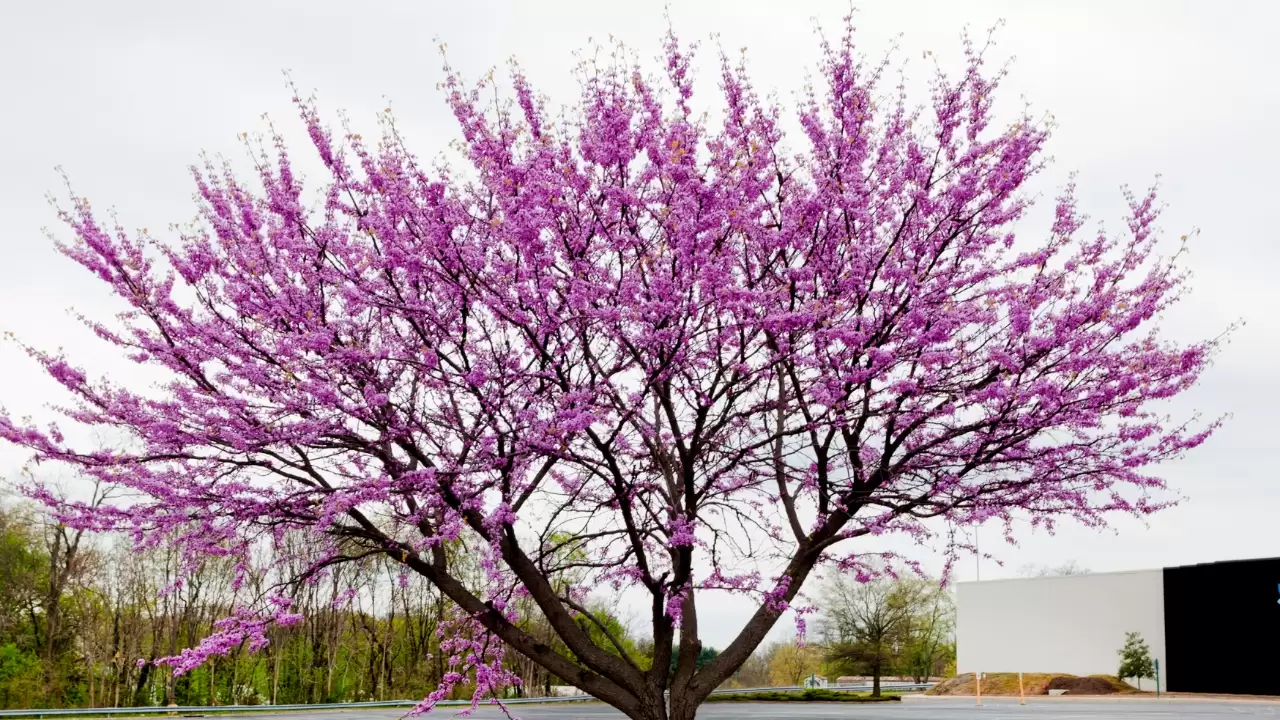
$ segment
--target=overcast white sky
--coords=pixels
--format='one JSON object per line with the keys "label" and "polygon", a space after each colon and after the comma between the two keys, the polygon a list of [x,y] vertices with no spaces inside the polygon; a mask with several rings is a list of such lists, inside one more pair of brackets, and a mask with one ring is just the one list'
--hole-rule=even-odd
{"label": "overcast white sky", "polygon": [[[281,71],[288,68],[303,90],[315,89],[325,112],[345,110],[357,127],[374,129],[374,113],[391,102],[417,153],[431,157],[458,133],[435,85],[442,77],[434,37],[447,42],[451,61],[470,78],[517,56],[535,85],[558,105],[576,100],[572,51],[613,35],[647,57],[656,56],[664,27],[663,0],[625,2],[368,2],[233,0],[215,2],[43,0],[6,3],[0,17],[0,327],[43,349],[61,347],[95,367],[135,377],[137,371],[101,354],[102,347],[66,313],[69,307],[99,315],[115,308],[98,283],[55,252],[41,230],[56,223],[44,195],[60,189],[57,164],[98,207],[115,207],[124,226],[160,228],[194,217],[188,168],[201,150],[239,157],[236,134],[263,130],[262,113],[296,131]],[[1017,111],[1023,99],[1058,119],[1044,188],[1050,192],[1076,170],[1084,209],[1120,228],[1122,182],[1142,189],[1160,172],[1168,209],[1161,223],[1171,238],[1199,227],[1192,257],[1195,292],[1168,323],[1169,335],[1183,339],[1215,334],[1238,318],[1247,322],[1199,388],[1178,402],[1178,410],[1234,414],[1224,429],[1189,459],[1164,471],[1186,502],[1144,524],[1122,521],[1112,533],[1065,528],[1055,536],[1023,536],[1017,548],[1002,545],[993,528],[981,544],[1006,564],[983,563],[983,579],[1012,575],[1024,563],[1055,564],[1071,559],[1097,572],[1280,554],[1275,409],[1280,397],[1275,359],[1280,347],[1280,246],[1276,241],[1280,44],[1273,41],[1280,5],[1260,2],[909,2],[859,2],[860,40],[874,58],[897,36],[914,79],[928,79],[921,52],[932,49],[945,67],[957,63],[963,26],[981,31],[1004,18],[993,60],[1017,56],[1002,93],[1004,110]],[[715,32],[726,49],[748,47],[756,85],[787,102],[817,60],[814,20],[836,32],[846,0],[670,1],[670,14],[679,35],[705,41]],[[13,343],[0,344],[0,403],[16,413],[50,418],[46,404],[59,398],[54,387]],[[729,601],[703,614],[704,641],[723,647],[745,619],[750,608]],[[0,476],[15,477],[25,454],[0,446]],[[717,100],[710,81],[700,96],[706,108]],[[974,579],[972,559],[960,569],[959,580]],[[702,63],[715,60],[705,42]]]}

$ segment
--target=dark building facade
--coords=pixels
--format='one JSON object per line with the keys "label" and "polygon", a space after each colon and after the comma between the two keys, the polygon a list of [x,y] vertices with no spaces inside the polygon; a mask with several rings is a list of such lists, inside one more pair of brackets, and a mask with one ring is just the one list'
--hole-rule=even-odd
{"label": "dark building facade", "polygon": [[1163,668],[1169,691],[1180,692],[1247,694],[1280,696],[1280,558],[1220,562],[1167,568],[1163,569],[1165,640],[1167,667]]}

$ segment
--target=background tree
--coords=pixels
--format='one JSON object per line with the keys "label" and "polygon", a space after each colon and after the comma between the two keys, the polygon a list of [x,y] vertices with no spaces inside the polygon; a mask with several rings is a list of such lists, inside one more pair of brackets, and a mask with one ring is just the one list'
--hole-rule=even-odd
{"label": "background tree", "polygon": [[799,686],[805,678],[819,671],[823,658],[821,652],[815,647],[798,644],[794,641],[783,641],[774,644],[766,654],[771,684],[775,686]]}
{"label": "background tree", "polygon": [[[0,413],[0,437],[131,497],[128,505],[67,503],[36,481],[27,488],[66,528],[122,531],[140,551],[167,548],[168,588],[191,581],[213,560],[234,565],[213,634],[196,643],[193,596],[165,593],[153,613],[161,663],[192,679],[167,688],[170,695],[207,683],[205,662],[267,647],[276,628],[310,633],[312,669],[299,679],[321,698],[339,671],[324,654],[337,633],[322,590],[342,565],[387,561],[429,583],[459,609],[440,644],[447,670],[420,710],[466,686],[477,703],[517,683],[506,648],[638,719],[684,720],[756,650],[817,568],[859,573],[857,544],[892,533],[941,542],[950,560],[965,548],[950,540],[957,525],[1077,522],[1098,526],[1114,513],[1142,515],[1165,507],[1154,467],[1201,443],[1217,423],[1167,422],[1163,402],[1194,384],[1219,342],[1167,343],[1150,328],[1184,292],[1179,256],[1158,256],[1155,195],[1128,196],[1130,215],[1120,236],[1083,231],[1071,186],[1060,195],[1047,236],[1013,236],[1032,201],[1023,185],[1041,169],[1048,127],[1028,115],[997,119],[991,108],[1000,77],[984,75],[982,51],[967,41],[963,72],[935,79],[928,116],[879,83],[885,66],[862,62],[849,31],[821,48],[820,86],[800,96],[801,149],[784,145],[780,109],[760,101],[743,66],[721,58],[722,123],[694,111],[690,51],[669,36],[662,79],[618,60],[581,67],[582,98],[572,116],[553,120],[517,68],[513,103],[486,106],[491,81],[470,88],[448,69],[445,96],[462,129],[465,170],[419,163],[388,116],[380,143],[328,129],[308,99],[297,103],[323,168],[313,204],[281,136],[251,142],[256,189],[228,166],[195,169],[202,220],[165,238],[103,224],[83,197],[60,211],[72,237],[61,248],[130,306],[116,321],[86,320],[95,333],[158,376],[143,389],[110,382],[58,354],[27,349],[67,391],[66,423],[123,437],[110,449]],[[677,666],[625,657],[582,626],[580,606],[592,588],[632,589],[643,596],[655,659],[677,650]],[[748,596],[756,607],[739,634],[700,670],[699,597],[710,590]],[[250,561],[267,546],[274,583],[249,593]],[[521,615],[525,597],[570,655],[543,641]],[[462,540],[476,561],[460,566],[446,549]],[[385,659],[405,633],[393,623],[382,636]],[[553,534],[570,534],[579,552],[563,554]],[[582,574],[573,587],[552,581],[569,570]]]}
{"label": "background tree", "polygon": [[34,701],[43,691],[42,667],[38,652],[41,645],[38,635],[39,596],[47,561],[37,541],[37,527],[25,513],[0,507],[0,700],[4,707],[21,706]]}
{"label": "background tree", "polygon": [[770,686],[771,682],[769,660],[767,648],[762,647],[750,656],[738,670],[726,685],[727,687],[750,688]]}
{"label": "background tree", "polygon": [[850,576],[836,575],[828,578],[823,588],[822,604],[825,621],[836,637],[827,647],[826,660],[849,667],[865,666],[873,678],[872,696],[879,697],[881,677],[887,666],[891,666],[910,641],[914,618],[931,603],[924,597],[928,592],[921,584],[884,579],[861,582]]}
{"label": "background tree", "polygon": [[[719,653],[717,649],[710,647],[704,647],[700,652],[695,666],[699,669],[703,668],[718,657]],[[674,673],[675,667],[678,663],[678,648],[673,648],[671,656],[670,664],[672,668],[671,672]]]}
{"label": "background tree", "polygon": [[1120,679],[1131,678],[1136,678],[1140,690],[1141,678],[1151,678],[1156,673],[1148,645],[1138,632],[1126,632],[1124,645],[1118,652],[1121,660],[1117,675]]}
{"label": "background tree", "polygon": [[1060,565],[1055,566],[1028,564],[1019,568],[1018,574],[1022,577],[1062,577],[1086,575],[1090,572],[1088,568],[1081,566],[1074,560],[1069,560]]}
{"label": "background tree", "polygon": [[[216,632],[215,624],[235,605],[235,566],[212,558],[185,577],[182,587],[171,587],[176,572],[175,555],[161,548],[134,554],[119,537],[85,535],[77,550],[81,561],[63,586],[58,662],[49,667],[44,660],[49,557],[48,524],[37,508],[0,506],[0,708],[35,707],[162,705],[172,701],[183,705],[264,704],[387,699],[422,696],[438,686],[447,666],[439,634],[462,617],[457,608],[422,578],[400,573],[399,565],[381,560],[359,567],[345,565],[319,582],[294,586],[291,605],[306,618],[293,626],[270,628],[270,645],[259,654],[240,647],[178,678],[156,670],[151,660]],[[564,682],[521,656],[505,657],[503,667],[521,680],[509,693],[524,696],[547,694]],[[604,595],[587,600],[591,613],[625,649],[649,662],[628,624],[613,614]],[[284,582],[290,565],[259,555],[250,566],[243,590],[256,595]],[[559,642],[533,607],[521,616],[525,628],[554,644]],[[461,574],[467,555],[465,548],[452,548],[455,566]],[[607,643],[600,628],[584,618],[597,642]],[[452,697],[469,697],[475,688],[457,687]],[[284,541],[281,550],[297,551],[295,542]],[[556,651],[572,656],[561,642]]]}
{"label": "background tree", "polygon": [[904,633],[905,637],[902,647],[901,669],[917,683],[925,682],[932,678],[946,676],[948,666],[954,662],[956,649],[954,640],[955,620],[955,606],[952,594],[932,579],[915,579],[905,581],[915,584],[918,590],[910,595],[915,598],[913,610]]}

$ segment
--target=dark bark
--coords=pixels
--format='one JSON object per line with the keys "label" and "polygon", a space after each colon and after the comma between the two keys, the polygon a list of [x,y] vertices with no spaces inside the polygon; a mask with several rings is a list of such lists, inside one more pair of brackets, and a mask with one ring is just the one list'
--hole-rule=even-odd
{"label": "dark bark", "polygon": [[882,648],[878,646],[876,652],[872,665],[873,682],[872,697],[880,697],[881,693],[881,678],[883,661],[882,660]]}
{"label": "dark bark", "polygon": [[132,705],[135,707],[146,705],[146,686],[152,671],[154,656],[143,666],[140,671],[138,679],[133,695]]}

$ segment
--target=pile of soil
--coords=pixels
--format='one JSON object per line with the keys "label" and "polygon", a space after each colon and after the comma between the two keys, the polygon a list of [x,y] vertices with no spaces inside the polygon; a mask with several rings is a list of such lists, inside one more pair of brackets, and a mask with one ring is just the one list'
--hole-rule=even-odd
{"label": "pile of soil", "polygon": [[[1022,686],[1026,696],[1047,695],[1050,689],[1066,689],[1069,695],[1100,695],[1118,693],[1137,693],[1136,689],[1110,676],[1102,675],[1081,677],[1060,673],[1023,673]],[[1017,673],[985,673],[981,687],[983,696],[1019,696],[1019,681]],[[974,696],[977,689],[974,675],[970,673],[943,681],[925,693],[930,695]]]}
{"label": "pile of soil", "polygon": [[[981,686],[982,694],[992,696],[1019,696],[1018,677],[1016,673],[985,673]],[[975,677],[971,672],[943,681],[929,690],[925,694],[934,695],[971,696],[976,695]],[[1035,673],[1025,673],[1023,680],[1026,695],[1046,694],[1045,688],[1048,682],[1059,674]]]}
{"label": "pile of soil", "polygon": [[1071,695],[1100,695],[1117,693],[1117,688],[1105,679],[1098,677],[1080,677],[1061,676],[1052,678],[1048,683],[1045,690],[1066,690]]}
{"label": "pile of soil", "polygon": [[973,674],[966,674],[942,681],[926,692],[929,695],[945,695],[960,694],[961,687],[973,685]]}

